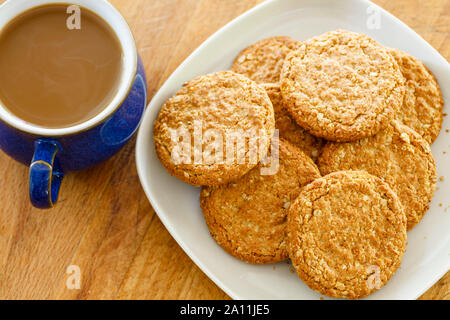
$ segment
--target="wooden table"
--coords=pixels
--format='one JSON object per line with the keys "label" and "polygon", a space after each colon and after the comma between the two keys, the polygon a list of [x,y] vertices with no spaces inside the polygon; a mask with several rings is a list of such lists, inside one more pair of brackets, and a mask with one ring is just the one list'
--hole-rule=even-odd
{"label": "wooden table", "polygon": [[[50,211],[39,211],[30,206],[27,192],[28,184],[28,168],[0,153],[0,298],[7,299],[228,299],[227,295],[218,288],[189,258],[171,237],[155,214],[141,188],[136,171],[134,154],[135,142],[134,138],[121,152],[108,161],[89,170],[69,174],[64,180],[58,205]],[[150,99],[166,79],[183,60],[210,35],[229,21],[257,4],[262,0],[112,0],[113,4],[121,11],[130,24],[136,38],[138,49],[143,58],[148,77]],[[446,58],[450,57],[449,27],[450,23],[450,0],[376,0],[375,2],[388,10],[412,27]],[[421,297],[427,299],[450,299],[450,272]],[[66,283],[70,277],[66,272],[70,264],[79,266],[81,273],[81,289],[68,290]]]}

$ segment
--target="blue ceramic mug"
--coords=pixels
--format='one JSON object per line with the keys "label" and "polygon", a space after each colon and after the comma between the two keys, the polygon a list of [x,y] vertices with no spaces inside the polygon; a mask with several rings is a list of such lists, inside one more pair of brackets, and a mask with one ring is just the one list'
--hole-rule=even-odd
{"label": "blue ceramic mug", "polygon": [[55,3],[66,3],[70,5],[77,5],[88,9],[104,19],[114,31],[120,41],[123,52],[123,64],[121,80],[115,96],[107,107],[100,113],[94,117],[80,124],[65,128],[52,129],[40,127],[26,122],[11,113],[0,103],[0,148],[7,154],[18,161],[30,166],[29,177],[29,192],[31,201],[34,206],[40,208],[50,208],[56,203],[62,179],[67,172],[88,168],[109,158],[113,155],[133,136],[140,122],[146,103],[146,79],[141,60],[138,56],[134,39],[127,24],[119,12],[105,0],[69,0],[65,1],[45,0],[9,0],[0,6],[0,30],[15,17],[26,11],[38,6]]}

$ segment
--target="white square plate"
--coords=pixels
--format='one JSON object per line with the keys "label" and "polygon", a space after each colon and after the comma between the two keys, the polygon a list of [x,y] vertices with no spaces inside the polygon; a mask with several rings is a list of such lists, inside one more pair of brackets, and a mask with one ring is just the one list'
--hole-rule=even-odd
{"label": "white square plate", "polygon": [[[180,89],[183,83],[199,75],[230,68],[235,57],[244,48],[260,39],[278,35],[286,35],[301,40],[335,29],[345,29],[366,34],[384,45],[404,50],[422,60],[438,79],[445,101],[445,112],[449,113],[448,106],[450,95],[450,68],[448,62],[422,38],[395,17],[366,0],[276,0],[263,3],[233,21],[214,34],[186,59],[170,77],[154,97],[146,111],[138,136],[136,153],[138,173],[144,190],[154,209],[170,233],[189,256],[214,282],[234,299],[318,299],[320,295],[307,287],[296,275],[290,272],[286,261],[272,265],[251,265],[232,257],[219,247],[210,236],[199,205],[199,189],[184,183],[170,176],[160,163],[155,153],[152,134],[153,124],[163,103]],[[400,268],[388,284],[368,298],[375,299],[415,299],[437,281],[450,267],[450,210],[444,211],[450,204],[450,134],[444,131],[449,128],[449,120],[446,116],[441,134],[432,147],[439,175],[447,178],[439,183],[430,209],[423,219],[408,235],[407,251]]]}

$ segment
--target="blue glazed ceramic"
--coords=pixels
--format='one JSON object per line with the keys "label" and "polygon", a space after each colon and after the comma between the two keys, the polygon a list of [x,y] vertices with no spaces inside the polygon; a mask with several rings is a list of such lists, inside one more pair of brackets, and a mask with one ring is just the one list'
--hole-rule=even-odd
{"label": "blue glazed ceramic", "polygon": [[[62,179],[67,172],[85,169],[106,160],[116,153],[133,135],[138,127],[146,105],[146,77],[142,63],[136,52],[134,40],[127,25],[119,13],[105,0],[92,1],[88,0],[71,0],[70,4],[76,4],[90,9],[106,20],[117,34],[124,52],[124,63],[122,80],[116,96],[108,107],[98,115],[84,123],[72,127],[59,129],[48,129],[35,126],[17,118],[0,105],[0,148],[11,157],[24,164],[30,166],[29,187],[30,198],[33,205],[39,208],[50,208],[56,203]],[[9,21],[22,12],[36,6],[55,2],[50,0],[10,0],[0,7],[0,29]]]}

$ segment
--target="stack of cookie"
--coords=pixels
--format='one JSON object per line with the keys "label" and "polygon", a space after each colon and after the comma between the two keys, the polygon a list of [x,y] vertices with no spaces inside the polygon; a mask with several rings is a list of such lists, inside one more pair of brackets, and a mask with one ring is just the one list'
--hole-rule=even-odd
{"label": "stack of cookie", "polygon": [[[157,155],[169,173],[188,183],[202,187],[200,202],[210,233],[217,243],[233,256],[250,263],[272,263],[290,258],[300,278],[313,289],[327,296],[355,299],[366,296],[383,286],[399,268],[405,249],[407,232],[417,224],[428,210],[435,189],[436,169],[430,146],[438,135],[442,124],[443,100],[436,80],[423,63],[406,53],[384,47],[365,35],[339,29],[302,42],[286,37],[276,37],[260,41],[242,51],[235,60],[232,70],[201,76],[189,82],[163,106],[154,127],[154,138]],[[231,151],[223,144],[229,132],[242,133],[244,143],[236,143]],[[257,153],[252,148],[252,139],[258,136]],[[223,154],[232,155],[235,161],[223,160]],[[278,143],[269,143],[271,137],[279,135]]]}

